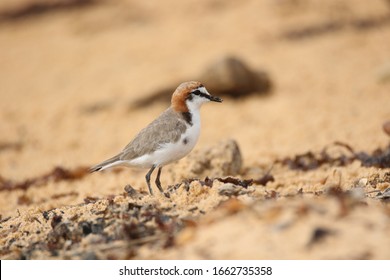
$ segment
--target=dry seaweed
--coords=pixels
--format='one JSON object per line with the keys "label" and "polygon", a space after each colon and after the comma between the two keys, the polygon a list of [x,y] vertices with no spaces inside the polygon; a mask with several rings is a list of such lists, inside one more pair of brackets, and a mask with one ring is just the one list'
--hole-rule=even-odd
{"label": "dry seaweed", "polygon": [[[373,166],[381,168],[390,168],[390,145],[385,149],[376,149],[371,155],[365,152],[355,152],[353,148],[349,145],[341,142],[336,142],[331,145],[326,147],[319,153],[315,153],[311,151],[301,154],[296,155],[293,157],[287,157],[277,161],[274,163],[280,163],[287,166],[293,170],[301,170],[306,171],[316,169],[327,163],[332,166],[346,166],[356,160],[360,161],[362,165],[368,167]],[[347,154],[341,150],[341,154],[337,156],[332,156],[329,152],[330,147],[339,147],[347,150]]]}
{"label": "dry seaweed", "polygon": [[[295,155],[292,159],[291,157],[287,157],[281,160],[277,160],[276,163],[280,163],[287,166],[291,169],[296,170],[301,170],[306,171],[316,169],[325,164],[329,164],[333,166],[344,166],[352,162],[355,158],[355,156],[346,155],[343,153],[338,156],[334,156],[330,155],[329,150],[330,146],[327,146],[318,154],[310,151],[302,154]],[[335,142],[332,146],[338,146],[347,149],[349,153],[353,152],[349,145],[339,142]]]}
{"label": "dry seaweed", "polygon": [[282,33],[281,38],[283,38],[291,41],[295,41],[325,35],[343,30],[347,28],[350,28],[357,31],[364,31],[377,28],[383,26],[390,24],[390,17],[388,13],[385,14],[376,16],[377,17],[356,18],[351,20],[333,20],[326,22],[314,25],[292,29]]}
{"label": "dry seaweed", "polygon": [[370,155],[364,152],[360,152],[356,154],[356,158],[361,161],[362,165],[363,166],[368,167],[375,166],[373,167],[384,168],[389,168],[390,166],[390,146],[389,146],[385,149],[381,149],[381,148],[377,149]]}
{"label": "dry seaweed", "polygon": [[0,224],[6,222],[11,219],[10,215],[9,217],[3,218],[1,218],[0,223]]}
{"label": "dry seaweed", "polygon": [[20,151],[23,147],[23,143],[19,142],[0,142],[0,152],[8,150]]}
{"label": "dry seaweed", "polygon": [[245,180],[247,179],[242,180],[237,178],[229,177],[225,177],[227,178],[215,178],[215,180],[217,180],[223,183],[229,183],[243,187],[243,188],[247,188],[249,186],[253,184],[254,180],[252,179]]}
{"label": "dry seaweed", "polygon": [[289,30],[283,33],[281,37],[286,39],[289,40],[299,40],[312,37],[323,35],[333,32],[338,31],[345,27],[345,23],[337,21],[332,21],[328,22],[322,23],[321,24],[304,27],[295,29]]}
{"label": "dry seaweed", "polygon": [[0,23],[3,22],[13,21],[22,19],[35,17],[41,15],[51,12],[55,11],[68,10],[87,6],[93,4],[97,2],[96,0],[54,0],[56,1],[50,0],[52,1],[46,1],[34,2],[23,5],[18,5],[20,6],[10,10],[0,11]]}
{"label": "dry seaweed", "polygon": [[[185,180],[183,183],[187,185],[194,181],[198,181],[202,186],[214,187],[213,186],[214,181],[218,181],[224,183],[231,183],[231,184],[240,186],[244,188],[248,188],[250,186],[254,184],[261,185],[265,186],[268,182],[271,182],[275,180],[273,176],[269,173],[267,173],[262,177],[258,179],[241,179],[229,176],[228,177],[220,178],[221,177],[212,178],[206,177],[205,180],[202,180],[194,178],[193,179]],[[182,183],[178,184],[181,185]]]}
{"label": "dry seaweed", "polygon": [[7,180],[0,176],[0,191],[26,190],[32,186],[41,186],[46,184],[50,181],[58,182],[61,181],[69,181],[81,179],[89,173],[87,167],[79,167],[72,169],[68,169],[61,167],[56,167],[49,172],[43,175],[36,177],[27,179],[21,182],[14,182],[10,180]]}

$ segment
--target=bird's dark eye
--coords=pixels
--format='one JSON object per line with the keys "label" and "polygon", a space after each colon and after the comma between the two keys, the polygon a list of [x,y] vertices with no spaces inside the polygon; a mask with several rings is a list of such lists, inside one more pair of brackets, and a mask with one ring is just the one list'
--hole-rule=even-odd
{"label": "bird's dark eye", "polygon": [[191,92],[193,93],[192,94],[199,96],[201,95],[201,92],[199,90],[195,90]]}

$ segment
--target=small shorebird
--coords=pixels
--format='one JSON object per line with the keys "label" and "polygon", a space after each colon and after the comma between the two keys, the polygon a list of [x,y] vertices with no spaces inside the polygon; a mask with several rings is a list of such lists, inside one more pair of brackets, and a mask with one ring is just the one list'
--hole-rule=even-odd
{"label": "small shorebird", "polygon": [[135,137],[120,153],[109,159],[91,168],[91,172],[99,171],[116,166],[122,166],[146,168],[151,168],[146,175],[146,180],[150,194],[154,195],[150,183],[150,176],[157,167],[158,171],[155,183],[159,190],[163,193],[160,180],[161,171],[163,166],[178,160],[187,155],[194,147],[198,139],[200,132],[200,108],[202,104],[209,101],[222,102],[221,98],[210,95],[206,89],[200,82],[191,81],[180,84],[173,94],[171,101],[171,106],[166,110],[156,119],[138,133]]}

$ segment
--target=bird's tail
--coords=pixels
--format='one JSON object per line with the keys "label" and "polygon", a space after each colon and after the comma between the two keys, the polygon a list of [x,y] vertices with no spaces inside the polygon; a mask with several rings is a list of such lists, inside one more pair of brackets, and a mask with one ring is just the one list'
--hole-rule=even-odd
{"label": "bird's tail", "polygon": [[96,171],[100,171],[105,169],[116,165],[120,163],[121,162],[120,158],[120,154],[119,154],[115,156],[102,162],[102,163],[96,165],[90,168],[89,170],[91,173]]}

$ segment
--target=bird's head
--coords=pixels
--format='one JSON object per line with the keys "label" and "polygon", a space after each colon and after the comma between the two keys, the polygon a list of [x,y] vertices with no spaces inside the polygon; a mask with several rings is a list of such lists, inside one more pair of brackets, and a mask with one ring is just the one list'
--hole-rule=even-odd
{"label": "bird's head", "polygon": [[201,106],[203,104],[210,101],[217,102],[222,102],[222,99],[218,97],[212,96],[200,82],[194,81],[186,82],[179,85],[175,91],[172,96],[171,103],[174,110],[180,112],[187,112],[199,109]]}

